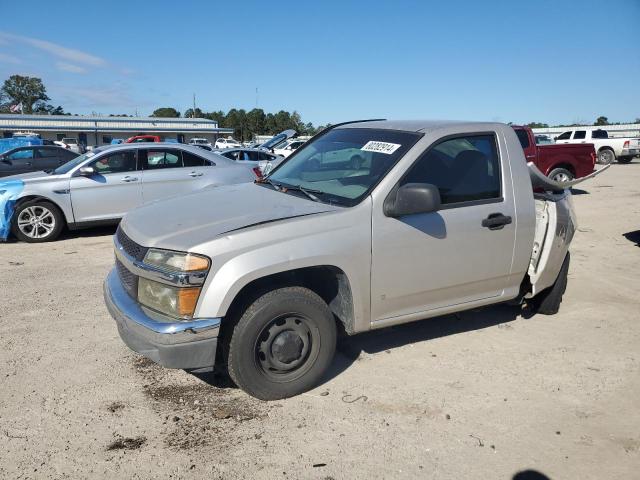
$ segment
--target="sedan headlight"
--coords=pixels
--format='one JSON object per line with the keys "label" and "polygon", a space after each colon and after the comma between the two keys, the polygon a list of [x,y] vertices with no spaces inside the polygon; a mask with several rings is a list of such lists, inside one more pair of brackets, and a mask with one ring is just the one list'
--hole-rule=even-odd
{"label": "sedan headlight", "polygon": [[[143,305],[172,317],[186,319],[192,319],[201,290],[201,287],[188,286],[182,287],[178,284],[173,285],[140,276],[138,282],[138,301]],[[195,274],[202,284],[203,275],[210,269],[210,260],[206,257],[192,253],[155,249],[149,249],[142,262],[165,272],[181,274]]]}

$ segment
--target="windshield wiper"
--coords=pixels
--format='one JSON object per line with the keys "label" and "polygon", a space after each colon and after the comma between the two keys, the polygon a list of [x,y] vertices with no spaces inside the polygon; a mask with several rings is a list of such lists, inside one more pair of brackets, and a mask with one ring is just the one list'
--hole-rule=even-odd
{"label": "windshield wiper", "polygon": [[307,197],[316,202],[322,202],[316,195],[321,195],[325,194],[325,192],[318,190],[306,188],[299,185],[279,185],[283,190],[281,191],[285,192],[288,190],[299,191],[306,195]]}

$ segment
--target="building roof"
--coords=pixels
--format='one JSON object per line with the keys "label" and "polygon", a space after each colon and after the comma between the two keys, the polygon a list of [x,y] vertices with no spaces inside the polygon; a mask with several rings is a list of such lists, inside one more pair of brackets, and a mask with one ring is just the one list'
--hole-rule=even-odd
{"label": "building roof", "polygon": [[148,131],[218,133],[231,133],[233,129],[219,128],[217,122],[213,120],[200,118],[171,118],[149,117],[111,117],[89,116],[43,115],[0,114],[0,130],[51,130],[74,131]]}

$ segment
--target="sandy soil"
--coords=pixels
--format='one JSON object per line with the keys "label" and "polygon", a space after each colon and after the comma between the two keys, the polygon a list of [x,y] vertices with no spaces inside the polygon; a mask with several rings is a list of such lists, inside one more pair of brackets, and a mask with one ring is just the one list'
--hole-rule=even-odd
{"label": "sandy soil", "polygon": [[640,265],[640,162],[628,165],[617,165],[576,192],[575,200],[580,226],[574,242],[568,289],[559,315],[526,317],[516,308],[498,306],[361,335],[345,341],[325,383],[307,394],[284,401],[266,403],[255,400],[218,379],[159,368],[130,352],[121,340],[102,302],[101,284],[112,264],[111,229],[68,234],[62,241],[40,245],[12,243],[0,246],[0,478],[365,478],[510,479],[523,470],[533,470],[553,479],[638,479],[640,461],[640,301],[637,293]]}

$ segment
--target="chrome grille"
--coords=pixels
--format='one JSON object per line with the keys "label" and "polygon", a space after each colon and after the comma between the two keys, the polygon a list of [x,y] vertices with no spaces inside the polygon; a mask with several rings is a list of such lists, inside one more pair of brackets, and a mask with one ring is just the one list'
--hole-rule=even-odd
{"label": "chrome grille", "polygon": [[125,253],[131,257],[139,261],[143,260],[149,248],[141,246],[134,241],[129,238],[120,227],[118,227],[116,235],[119,243],[122,247]]}
{"label": "chrome grille", "polygon": [[138,277],[127,269],[116,257],[116,267],[118,274],[123,286],[127,292],[132,298],[137,299]]}

